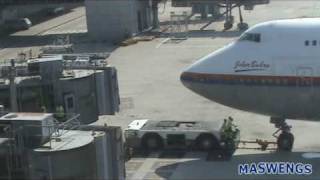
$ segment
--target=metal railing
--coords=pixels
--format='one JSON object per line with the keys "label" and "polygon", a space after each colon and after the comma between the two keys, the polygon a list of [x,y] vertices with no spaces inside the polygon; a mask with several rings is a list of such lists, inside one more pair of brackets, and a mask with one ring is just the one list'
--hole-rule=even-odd
{"label": "metal railing", "polygon": [[177,40],[183,39],[187,39],[188,37],[188,31],[189,33],[188,26],[189,20],[187,12],[184,11],[182,14],[175,14],[175,12],[171,12],[170,15],[170,39],[174,40],[179,39]]}

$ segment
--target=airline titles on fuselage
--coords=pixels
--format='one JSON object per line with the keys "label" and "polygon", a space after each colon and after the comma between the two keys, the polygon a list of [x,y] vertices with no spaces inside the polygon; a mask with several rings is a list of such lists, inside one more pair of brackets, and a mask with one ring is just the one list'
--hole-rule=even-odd
{"label": "airline titles on fuselage", "polygon": [[235,62],[234,71],[237,72],[254,71],[264,71],[270,68],[270,64],[268,64],[263,61],[251,60],[253,61],[251,61],[240,60]]}

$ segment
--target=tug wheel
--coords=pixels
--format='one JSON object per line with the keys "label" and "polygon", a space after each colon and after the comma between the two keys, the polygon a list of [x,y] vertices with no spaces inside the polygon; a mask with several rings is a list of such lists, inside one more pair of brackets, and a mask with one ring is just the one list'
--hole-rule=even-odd
{"label": "tug wheel", "polygon": [[282,132],[279,136],[277,140],[278,150],[283,151],[292,151],[294,141],[294,137],[292,133],[284,132]]}
{"label": "tug wheel", "polygon": [[232,22],[228,21],[224,23],[224,30],[228,30],[232,28],[233,26]]}
{"label": "tug wheel", "polygon": [[163,142],[162,138],[157,134],[146,134],[142,139],[142,144],[143,148],[147,149],[148,150],[157,150],[162,149],[164,145]]}
{"label": "tug wheel", "polygon": [[243,31],[248,29],[249,27],[250,26],[246,23],[238,23],[238,25],[237,26],[240,31]]}
{"label": "tug wheel", "polygon": [[207,134],[203,134],[198,137],[196,143],[197,141],[197,146],[200,150],[207,151],[215,149],[219,147],[219,144],[217,140],[213,135]]}

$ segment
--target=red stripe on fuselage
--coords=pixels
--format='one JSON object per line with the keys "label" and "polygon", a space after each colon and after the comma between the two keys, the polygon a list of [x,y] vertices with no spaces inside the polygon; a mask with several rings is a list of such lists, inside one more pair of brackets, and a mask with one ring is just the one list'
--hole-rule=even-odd
{"label": "red stripe on fuselage", "polygon": [[198,81],[205,80],[215,80],[232,81],[236,80],[253,81],[268,81],[277,83],[277,81],[279,81],[278,83],[295,83],[298,81],[304,80],[306,81],[310,81],[314,83],[320,84],[320,77],[314,77],[288,76],[276,76],[256,75],[246,75],[226,74],[217,74],[201,73],[187,72],[183,72],[181,76],[182,80],[186,79],[187,80],[191,78],[193,80],[200,80]]}

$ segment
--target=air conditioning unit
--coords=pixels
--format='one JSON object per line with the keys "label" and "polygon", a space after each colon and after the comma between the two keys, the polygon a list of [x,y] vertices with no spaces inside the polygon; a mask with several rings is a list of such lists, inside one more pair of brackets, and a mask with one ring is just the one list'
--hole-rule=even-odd
{"label": "air conditioning unit", "polygon": [[18,113],[10,113],[0,117],[0,132],[1,138],[14,138],[18,144],[22,144],[26,147],[33,148],[38,147],[47,142],[54,131],[54,118],[52,114],[44,113],[34,113],[20,112]]}
{"label": "air conditioning unit", "polygon": [[63,71],[63,67],[62,62],[63,61],[62,56],[51,56],[53,57],[49,57],[33,59],[28,60],[28,71],[30,75],[40,75],[42,78],[42,80],[50,81],[58,79],[61,75]]}

